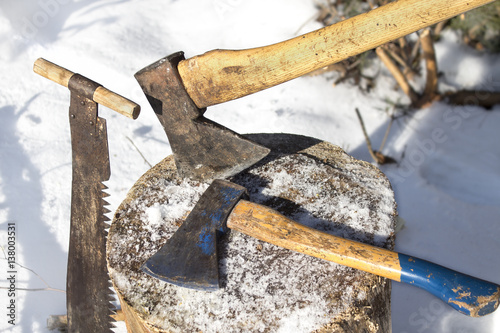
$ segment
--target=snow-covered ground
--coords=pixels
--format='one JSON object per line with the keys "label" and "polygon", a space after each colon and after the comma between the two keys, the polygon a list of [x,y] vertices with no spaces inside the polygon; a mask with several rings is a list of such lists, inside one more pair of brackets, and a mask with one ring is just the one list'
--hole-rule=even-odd
{"label": "snow-covered ground", "polygon": [[[17,262],[30,270],[17,266],[17,287],[61,289],[40,291],[17,291],[13,299],[5,288],[0,290],[0,332],[46,332],[46,320],[51,314],[65,314],[65,280],[69,233],[71,154],[68,114],[69,90],[32,73],[32,65],[39,56],[74,71],[78,72],[139,103],[143,107],[141,116],[134,121],[101,107],[100,115],[107,119],[112,176],[108,184],[112,212],[117,207],[135,181],[153,165],[171,153],[165,134],[133,76],[136,71],[166,55],[181,50],[189,57],[217,48],[237,49],[261,46],[281,41],[321,27],[309,19],[317,12],[311,0],[212,0],[208,1],[142,0],[3,0],[0,4],[0,123],[0,244],[4,250],[0,255],[1,287],[9,287],[6,254],[8,225],[16,225]],[[421,257],[496,283],[500,283],[500,104],[490,111],[477,107],[452,107],[440,102],[430,107],[396,120],[383,153],[398,159],[399,164],[380,167],[391,180],[396,195],[399,213],[407,222],[396,238],[396,250]],[[375,63],[374,68],[382,72],[377,87],[369,94],[362,94],[357,87],[345,83],[332,88],[331,75],[300,78],[251,96],[209,108],[208,117],[240,133],[293,133],[311,136],[339,145],[356,158],[371,160],[354,110],[359,107],[375,147],[382,141],[388,121],[386,110],[392,107],[385,101],[408,102],[403,93],[393,90],[394,82],[384,69]],[[393,283],[392,314],[394,332],[499,332],[500,312],[481,318],[470,318],[456,312],[427,293],[410,286]],[[460,44],[453,33],[448,33],[436,47],[443,89],[462,88],[500,90],[500,57],[476,52]],[[16,302],[15,326],[8,324],[10,299]],[[124,323],[116,331],[125,332]]]}

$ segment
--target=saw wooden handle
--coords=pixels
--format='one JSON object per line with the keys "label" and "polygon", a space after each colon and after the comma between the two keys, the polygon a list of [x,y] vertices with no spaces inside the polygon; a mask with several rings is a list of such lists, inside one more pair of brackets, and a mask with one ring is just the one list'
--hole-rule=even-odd
{"label": "saw wooden handle", "polygon": [[[103,86],[98,86],[93,95],[92,100],[97,103],[107,107],[121,114],[130,118],[135,119],[139,116],[140,110],[140,106],[132,101],[118,94],[111,91]],[[33,68],[34,72],[63,86],[68,87],[69,81],[75,73],[42,58],[40,58],[35,61]]]}
{"label": "saw wooden handle", "polygon": [[494,0],[399,0],[387,4],[376,9],[332,25],[280,43],[264,47],[242,50],[215,50],[185,60],[179,63],[178,69],[186,90],[197,106],[202,108],[239,98],[282,83],[358,54],[470,10],[493,1]]}
{"label": "saw wooden handle", "polygon": [[475,317],[482,316],[494,311],[499,306],[500,286],[446,268],[430,262],[381,248],[334,236],[300,224],[282,215],[268,207],[243,200],[240,200],[231,213],[227,221],[227,226],[231,229],[239,231],[258,239],[292,250],[378,275],[396,281],[415,285],[431,293],[462,313]]}

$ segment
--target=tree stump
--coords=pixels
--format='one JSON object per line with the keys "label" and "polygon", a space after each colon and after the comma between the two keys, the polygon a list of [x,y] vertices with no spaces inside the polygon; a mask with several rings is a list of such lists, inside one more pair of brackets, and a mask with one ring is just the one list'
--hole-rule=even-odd
{"label": "tree stump", "polygon": [[[114,287],[119,297],[129,332],[389,332],[391,328],[390,307],[390,282],[383,278],[271,245],[234,231],[224,236],[219,245],[219,269],[221,290],[214,292],[196,291],[171,285],[148,276],[140,270],[141,265],[162,246],[181,224],[209,184],[180,179],[177,175],[173,156],[168,156],[139,179],[116,212],[109,232],[107,250],[108,267]],[[282,134],[255,134],[248,137],[272,149],[271,154],[253,167],[229,179],[247,188],[251,201],[266,205],[301,223],[338,236],[392,249],[394,242],[396,206],[390,183],[381,171],[369,163],[354,159],[337,146],[308,137]]]}

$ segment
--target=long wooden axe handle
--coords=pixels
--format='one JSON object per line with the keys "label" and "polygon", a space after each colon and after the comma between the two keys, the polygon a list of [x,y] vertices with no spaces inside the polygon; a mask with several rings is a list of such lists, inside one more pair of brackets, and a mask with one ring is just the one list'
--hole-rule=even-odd
{"label": "long wooden axe handle", "polygon": [[386,43],[493,1],[492,0],[399,0],[346,20],[283,42],[263,47],[244,50],[214,50],[180,62],[178,68],[181,78],[188,93],[198,107],[202,108],[239,98],[285,82]]}
{"label": "long wooden axe handle", "polygon": [[331,235],[303,225],[285,217],[268,207],[244,200],[240,200],[233,209],[227,220],[227,227],[244,233],[258,239],[292,250],[361,270],[396,281],[415,285],[433,294],[460,312],[470,316],[477,317],[491,313],[498,307],[500,296],[500,286],[452,270],[427,261],[385,249]]}
{"label": "long wooden axe handle", "polygon": [[[109,108],[121,114],[130,118],[135,119],[139,116],[140,110],[140,106],[134,102],[100,85],[93,94],[93,101]],[[67,88],[71,78],[75,73],[42,58],[40,58],[35,61],[33,68],[34,72]]]}

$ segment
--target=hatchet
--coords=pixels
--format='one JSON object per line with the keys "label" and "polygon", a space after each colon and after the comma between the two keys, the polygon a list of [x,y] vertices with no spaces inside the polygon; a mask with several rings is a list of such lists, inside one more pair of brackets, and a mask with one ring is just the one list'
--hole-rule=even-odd
{"label": "hatchet", "polygon": [[183,177],[205,180],[230,176],[250,166],[268,154],[269,150],[203,117],[206,107],[239,98],[285,82],[363,52],[493,1],[489,0],[400,0],[391,2],[378,8],[327,27],[272,45],[244,50],[215,50],[187,59],[179,52],[160,60],[138,72],[136,77],[165,130],[173,152],[179,174]]}
{"label": "hatchet", "polygon": [[492,283],[469,276],[418,258],[331,235],[300,224],[284,216],[268,207],[245,200],[246,188],[224,180],[214,180],[201,197],[184,222],[160,250],[144,263],[142,270],[148,274],[159,279],[178,286],[207,291],[213,291],[219,288],[218,278],[217,243],[218,235],[226,232],[229,228],[281,247],[354,268],[393,280],[417,286],[431,293],[462,313],[474,317],[484,316],[494,311],[499,306],[500,286]]}

